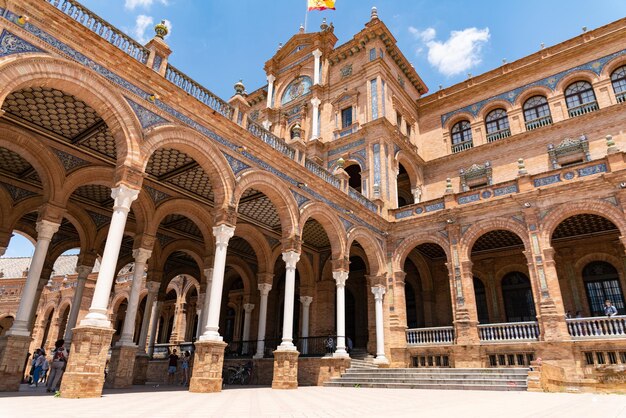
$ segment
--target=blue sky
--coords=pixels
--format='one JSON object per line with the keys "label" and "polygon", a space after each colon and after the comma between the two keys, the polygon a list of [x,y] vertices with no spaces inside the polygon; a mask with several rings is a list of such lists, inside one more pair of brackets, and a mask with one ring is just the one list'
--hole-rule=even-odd
{"label": "blue sky", "polygon": [[[626,2],[622,0],[598,0],[594,2],[575,0],[564,0],[514,2],[442,0],[435,1],[415,0],[336,0],[336,11],[313,11],[308,14],[307,31],[317,30],[323,18],[333,22],[339,45],[352,38],[370,18],[371,7],[376,6],[380,17],[390,29],[408,60],[412,62],[431,92],[437,91],[439,85],[446,87],[466,79],[468,72],[476,75],[502,65],[502,59],[512,61],[537,51],[541,43],[550,46],[580,34],[584,25],[590,30],[626,16]],[[82,0],[85,6],[138,40],[145,42],[153,36],[153,25],[162,19],[167,19],[172,29],[167,41],[173,51],[169,62],[224,99],[228,99],[233,93],[233,84],[242,78],[249,92],[266,83],[263,65],[276,51],[279,43],[285,43],[305,20],[306,0],[276,0],[272,1],[248,0]],[[25,239],[16,235],[12,240],[5,256],[31,256],[34,247]]]}

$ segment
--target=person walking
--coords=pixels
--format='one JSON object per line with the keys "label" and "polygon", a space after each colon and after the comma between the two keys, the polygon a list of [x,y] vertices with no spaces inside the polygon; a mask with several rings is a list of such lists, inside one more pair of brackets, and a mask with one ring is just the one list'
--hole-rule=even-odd
{"label": "person walking", "polygon": [[606,300],[605,303],[604,312],[609,318],[614,316],[617,315],[618,312],[616,307],[614,306],[610,300]]}
{"label": "person walking", "polygon": [[169,356],[168,367],[168,384],[173,386],[176,382],[176,374],[178,363],[179,356],[175,353],[178,351],[175,348]]}
{"label": "person walking", "polygon": [[35,353],[36,356],[33,361],[34,361],[33,365],[34,367],[32,379],[32,383],[30,385],[31,388],[34,388],[38,386],[39,377],[42,370],[43,364],[45,357],[43,350],[37,349]]}
{"label": "person walking", "polygon": [[50,369],[50,374],[47,380],[47,392],[55,392],[59,390],[60,384],[67,362],[68,352],[64,346],[64,340],[61,339],[55,342],[55,348],[52,353],[52,361]]}
{"label": "person walking", "polygon": [[182,357],[181,367],[183,372],[183,379],[180,384],[183,386],[189,386],[189,365],[191,357],[189,351],[185,351],[183,356]]}
{"label": "person walking", "polygon": [[49,362],[46,356],[44,354],[44,361],[43,359],[42,369],[39,381],[39,383],[46,383],[47,381],[47,376],[49,369]]}

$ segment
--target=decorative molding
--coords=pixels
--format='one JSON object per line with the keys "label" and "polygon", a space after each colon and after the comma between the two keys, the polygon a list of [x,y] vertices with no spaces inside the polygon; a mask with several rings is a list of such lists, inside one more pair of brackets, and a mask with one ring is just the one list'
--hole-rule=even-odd
{"label": "decorative molding", "polygon": [[465,204],[478,201],[480,200],[480,196],[479,193],[474,193],[474,194],[462,196],[457,199],[458,203],[462,205],[463,204]]}
{"label": "decorative molding", "polygon": [[63,151],[59,150],[55,148],[52,148],[53,152],[57,155],[67,174],[68,173],[78,167],[91,164],[85,160]]}
{"label": "decorative molding", "polygon": [[222,152],[235,175],[244,170],[251,168],[251,166],[224,152]]}
{"label": "decorative molding", "polygon": [[306,197],[292,190],[292,194],[293,194],[296,201],[298,205],[298,207],[302,207],[305,203],[309,201],[310,200]]}
{"label": "decorative molding", "polygon": [[363,138],[358,140],[344,145],[334,149],[328,151],[328,155],[329,157],[334,155],[343,153],[348,150],[354,148],[361,146],[365,144],[365,139]]}
{"label": "decorative molding", "polygon": [[148,194],[149,194],[155,205],[156,206],[157,205],[162,201],[167,199],[171,197],[170,195],[166,193],[144,184],[144,188]]}
{"label": "decorative molding", "polygon": [[18,187],[8,183],[0,182],[10,194],[13,201],[15,203],[21,200],[37,195],[37,193]]}
{"label": "decorative molding", "polygon": [[533,183],[535,187],[540,187],[559,182],[561,182],[560,174],[555,174],[550,176],[534,179]]}
{"label": "decorative molding", "polygon": [[170,123],[169,121],[146,108],[140,105],[129,98],[125,97],[125,98],[136,115],[143,129],[146,129],[153,126],[161,124]]}
{"label": "decorative molding", "polygon": [[109,223],[110,223],[111,218],[105,215],[87,210],[86,211],[87,213],[93,221],[96,226],[97,229],[99,229],[103,226]]}
{"label": "decorative molding", "polygon": [[38,48],[30,43],[8,31],[5,28],[0,35],[0,57],[16,54],[25,53],[43,53],[44,51]]}
{"label": "decorative molding", "polygon": [[175,240],[175,238],[161,233],[157,233],[156,237],[159,242],[159,243],[162,249],[163,248],[170,242],[174,240]]}
{"label": "decorative molding", "polygon": [[589,176],[590,175],[607,172],[607,167],[605,163],[602,163],[590,166],[577,169],[577,170],[579,177]]}
{"label": "decorative molding", "polygon": [[347,220],[342,217],[339,217],[339,218],[343,225],[347,233],[354,225],[354,224]]}

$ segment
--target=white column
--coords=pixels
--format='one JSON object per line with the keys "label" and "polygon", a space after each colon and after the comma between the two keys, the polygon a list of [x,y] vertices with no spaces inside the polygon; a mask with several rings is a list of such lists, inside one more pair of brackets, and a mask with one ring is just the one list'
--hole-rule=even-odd
{"label": "white column", "polygon": [[383,302],[383,295],[385,294],[386,290],[384,286],[373,286],[371,290],[375,298],[375,307],[376,329],[376,357],[374,361],[375,363],[388,364],[389,360],[385,357],[384,346]]}
{"label": "white column", "polygon": [[99,273],[97,279],[91,306],[87,315],[80,323],[81,326],[111,327],[111,323],[107,317],[107,311],[110,293],[116,273],[116,269],[120,248],[124,233],[127,217],[131,204],[138,196],[139,190],[131,189],[124,185],[120,185],[112,190],[111,196],[114,200],[113,211]]}
{"label": "white column", "polygon": [[295,274],[296,266],[301,254],[294,251],[289,251],[282,254],[284,260],[286,264],[285,291],[284,296],[283,328],[282,335],[282,341],[279,348],[281,350],[296,350],[296,348],[293,344],[293,322],[295,290]]}
{"label": "white column", "polygon": [[206,326],[209,309],[211,290],[213,275],[213,268],[208,268],[203,271],[205,277],[206,283],[207,281],[205,295],[202,307],[202,312],[200,322],[200,330],[198,336],[198,340],[203,333],[204,333]]}
{"label": "white column", "polygon": [[72,330],[76,325],[77,319],[80,309],[85,286],[88,275],[92,272],[93,266],[86,266],[76,266],[76,272],[78,273],[77,284],[74,295],[72,300],[70,312],[64,335],[65,345],[69,347],[73,334]]}
{"label": "white column", "polygon": [[320,77],[321,79],[320,68],[320,58],[322,54],[322,52],[318,49],[317,49],[311,53],[314,57],[314,79],[313,83],[314,85],[319,84],[321,84]]}
{"label": "white column", "polygon": [[307,338],[309,335],[309,311],[313,298],[310,296],[301,296],[300,301],[302,305],[302,330],[301,332],[302,342],[301,346],[302,354],[308,354],[308,342]]}
{"label": "white column", "polygon": [[200,337],[202,329],[202,321],[203,309],[205,298],[205,294],[201,292],[198,296],[196,306],[196,313],[198,317],[198,320],[196,328],[194,332],[195,338],[196,340]]}
{"label": "white column", "polygon": [[144,274],[147,261],[151,255],[151,251],[143,248],[139,248],[134,250],[133,251],[134,262],[133,273],[133,280],[128,301],[127,309],[123,325],[121,337],[117,344],[119,346],[135,345],[133,340],[135,329],[136,318],[139,302],[139,297],[142,287]]}
{"label": "white column", "polygon": [[268,86],[268,90],[267,103],[266,107],[271,109],[272,105],[272,101],[274,92],[274,86],[275,76],[271,74],[267,76]]}
{"label": "white column", "polygon": [[200,338],[200,340],[205,340],[222,341],[223,339],[218,332],[219,326],[219,319],[221,304],[228,241],[234,235],[235,227],[222,224],[213,228],[213,233],[216,238],[216,243],[213,272],[213,279],[211,283],[209,306],[207,320],[204,334]]}
{"label": "white column", "polygon": [[54,234],[58,229],[60,224],[51,222],[46,220],[42,220],[37,222],[36,228],[37,232],[37,240],[34,252],[29,269],[25,285],[22,291],[19,305],[12,328],[6,334],[11,335],[30,336],[29,327],[29,322],[30,316],[34,303],[38,285],[50,242]]}
{"label": "white column", "polygon": [[263,358],[264,354],[264,343],[266,327],[267,305],[268,299],[268,295],[272,287],[272,284],[263,283],[258,284],[258,288],[260,292],[260,302],[259,319],[258,326],[257,347],[257,351],[253,358]]}
{"label": "white column", "polygon": [[249,341],[250,335],[250,330],[251,314],[255,306],[254,304],[245,304],[243,305],[244,313],[244,320],[242,340],[245,341]]}
{"label": "white column", "polygon": [[345,358],[349,356],[346,350],[345,319],[345,284],[348,278],[348,271],[333,271],[333,277],[336,282],[336,305],[337,313],[336,311],[337,325],[336,324],[337,332],[337,345],[333,357],[341,357]]}
{"label": "white column", "polygon": [[154,350],[154,346],[157,340],[157,331],[160,312],[163,302],[157,300],[153,305],[151,315],[151,320],[150,335],[148,347],[148,354],[152,357]]}
{"label": "white column", "polygon": [[311,98],[312,110],[312,132],[311,139],[317,139],[319,136],[319,106],[321,102],[319,98],[313,98],[312,100]]}
{"label": "white column", "polygon": [[142,353],[146,353],[146,342],[153,312],[158,291],[160,287],[160,283],[148,281],[146,285],[148,292],[146,300],[144,315],[142,321],[141,329],[139,338],[138,343],[139,351]]}

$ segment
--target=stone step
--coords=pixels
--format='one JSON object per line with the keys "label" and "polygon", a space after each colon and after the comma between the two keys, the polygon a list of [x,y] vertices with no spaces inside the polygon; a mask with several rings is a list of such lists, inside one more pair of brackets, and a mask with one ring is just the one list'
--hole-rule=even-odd
{"label": "stone step", "polygon": [[334,382],[328,382],[323,385],[327,387],[348,387],[371,388],[383,388],[414,389],[428,389],[451,390],[479,390],[502,391],[525,391],[527,390],[526,386],[512,386],[501,384],[440,384],[418,383],[346,383],[339,381]]}
{"label": "stone step", "polygon": [[484,369],[472,369],[450,368],[422,368],[424,369],[416,368],[385,368],[380,370],[386,373],[403,374],[448,374],[453,373],[457,374],[478,375],[487,375],[491,376],[498,375],[521,375],[526,376],[528,373],[528,369],[516,368],[506,369],[502,368]]}
{"label": "stone step", "polygon": [[364,383],[403,383],[426,384],[439,384],[444,385],[451,384],[453,385],[458,384],[462,385],[467,384],[499,384],[521,386],[527,386],[527,381],[524,379],[478,379],[456,378],[443,378],[439,379],[419,378],[408,378],[404,379],[384,377],[358,378],[350,378],[342,377],[333,379],[329,382],[336,382],[357,384]]}

